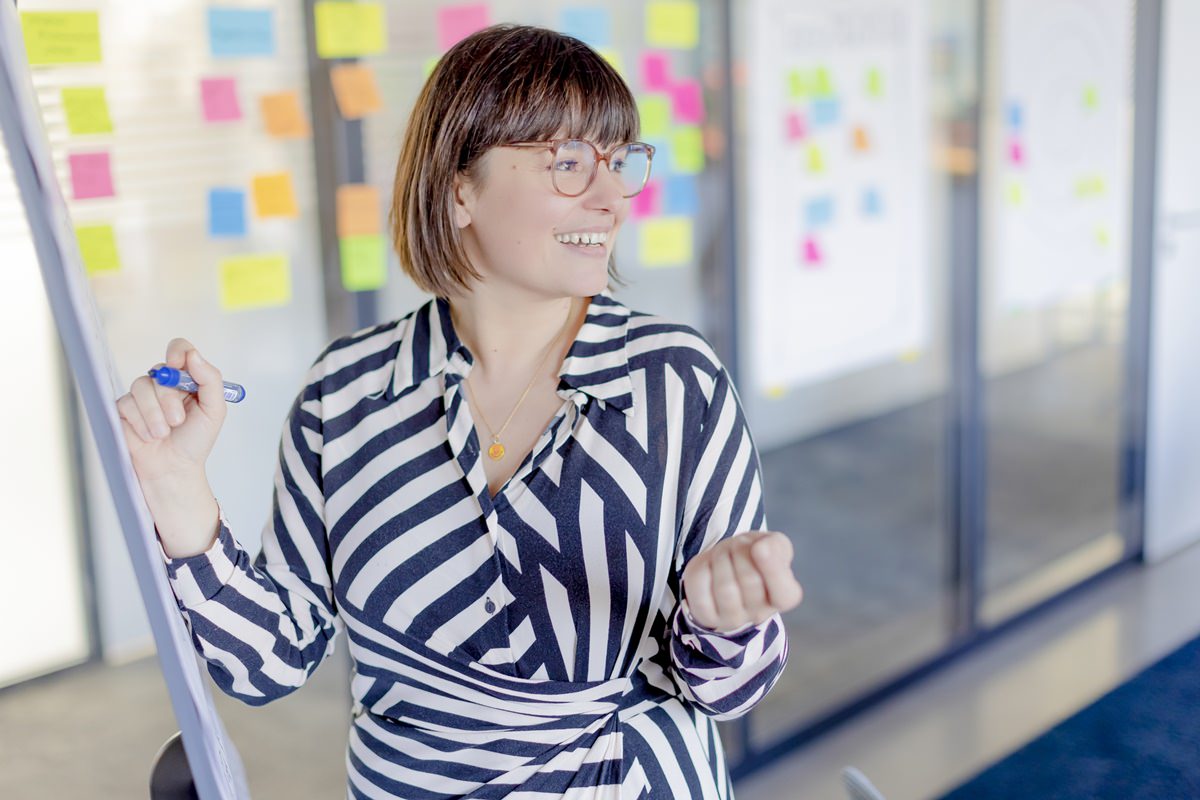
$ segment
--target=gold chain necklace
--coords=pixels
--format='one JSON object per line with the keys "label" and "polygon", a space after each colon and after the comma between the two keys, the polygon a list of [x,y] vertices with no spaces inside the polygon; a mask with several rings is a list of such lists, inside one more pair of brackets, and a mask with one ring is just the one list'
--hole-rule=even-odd
{"label": "gold chain necklace", "polygon": [[488,456],[494,461],[499,461],[503,459],[507,450],[501,442],[501,436],[528,395],[546,363],[550,355],[554,351],[560,335],[569,326],[574,314],[570,313],[568,317],[567,324],[551,342],[547,351],[540,361],[522,394],[505,421],[498,430],[494,429],[484,416],[481,408],[470,387],[469,378],[464,381],[470,395],[470,399],[475,401],[476,411],[485,427],[491,434],[492,442],[487,451]]}

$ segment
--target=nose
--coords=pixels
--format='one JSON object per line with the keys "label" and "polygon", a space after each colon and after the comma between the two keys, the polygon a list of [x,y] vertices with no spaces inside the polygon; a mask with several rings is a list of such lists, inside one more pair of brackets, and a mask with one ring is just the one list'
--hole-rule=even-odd
{"label": "nose", "polygon": [[614,212],[625,200],[624,195],[624,186],[620,177],[611,171],[606,160],[596,164],[596,172],[591,185],[586,192],[588,204],[594,207]]}

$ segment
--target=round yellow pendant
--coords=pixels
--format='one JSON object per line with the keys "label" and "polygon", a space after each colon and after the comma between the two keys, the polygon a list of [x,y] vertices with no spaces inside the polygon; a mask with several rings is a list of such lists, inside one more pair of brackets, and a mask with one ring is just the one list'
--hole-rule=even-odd
{"label": "round yellow pendant", "polygon": [[505,447],[498,442],[496,442],[490,446],[487,452],[490,458],[495,461],[501,460],[505,454]]}

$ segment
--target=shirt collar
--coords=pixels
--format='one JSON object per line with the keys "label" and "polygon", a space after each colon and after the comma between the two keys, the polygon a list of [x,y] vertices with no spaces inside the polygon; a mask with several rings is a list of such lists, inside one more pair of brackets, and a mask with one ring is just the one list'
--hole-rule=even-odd
{"label": "shirt collar", "polygon": [[[629,414],[633,408],[633,388],[628,360],[627,341],[630,310],[606,291],[590,299],[584,324],[580,328],[560,370],[560,395],[577,391]],[[435,298],[414,312],[409,324],[405,326],[399,344],[391,388],[393,399],[412,386],[445,372],[448,379],[464,379],[473,363],[472,355],[459,339],[451,321],[449,303],[441,298]]]}

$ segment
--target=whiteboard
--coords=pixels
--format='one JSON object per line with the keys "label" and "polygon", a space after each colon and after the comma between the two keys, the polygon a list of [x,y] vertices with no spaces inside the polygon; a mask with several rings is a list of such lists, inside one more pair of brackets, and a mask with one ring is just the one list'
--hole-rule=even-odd
{"label": "whiteboard", "polygon": [[931,298],[927,211],[929,202],[927,26],[925,0],[852,0],[835,4],[820,0],[755,0],[746,6],[746,158],[747,182],[745,220],[747,261],[744,353],[756,388],[769,395],[900,357],[928,346]]}
{"label": "whiteboard", "polygon": [[[203,800],[250,797],[241,762],[218,717],[167,579],[151,520],[129,458],[116,409],[117,384],[96,310],[87,286],[78,247],[56,176],[35,100],[15,5],[3,1],[0,5],[0,121],[15,179],[22,198],[53,316],[82,400],[107,478],[157,646],[158,655],[197,790]],[[152,754],[147,754],[146,772],[149,777]]]}

